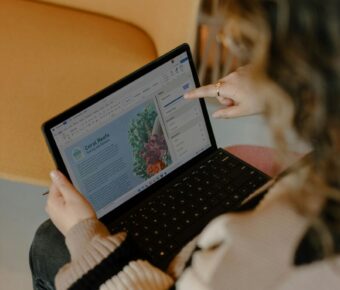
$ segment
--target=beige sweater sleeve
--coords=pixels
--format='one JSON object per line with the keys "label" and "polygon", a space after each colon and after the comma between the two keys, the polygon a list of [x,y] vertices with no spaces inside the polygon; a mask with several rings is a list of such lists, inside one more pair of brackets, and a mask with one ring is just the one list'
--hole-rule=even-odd
{"label": "beige sweater sleeve", "polygon": [[[71,258],[71,262],[62,267],[57,274],[55,282],[58,290],[68,289],[77,281],[98,265],[100,265],[111,253],[115,252],[126,238],[126,233],[119,233],[112,236],[108,231],[104,225],[95,219],[87,219],[73,227],[66,235],[66,244],[70,252]],[[172,278],[146,261],[140,260],[130,262],[122,268],[118,274],[103,282],[101,289],[168,289],[174,282]]]}

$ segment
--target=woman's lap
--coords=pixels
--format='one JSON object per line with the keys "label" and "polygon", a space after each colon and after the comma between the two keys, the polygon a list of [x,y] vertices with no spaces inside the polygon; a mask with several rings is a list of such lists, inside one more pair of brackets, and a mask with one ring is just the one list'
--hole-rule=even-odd
{"label": "woman's lap", "polygon": [[29,258],[30,266],[32,274],[33,286],[35,290],[55,289],[54,284],[54,278],[58,270],[65,264],[70,261],[70,256],[65,243],[64,237],[50,220],[46,220],[37,230],[30,249]]}

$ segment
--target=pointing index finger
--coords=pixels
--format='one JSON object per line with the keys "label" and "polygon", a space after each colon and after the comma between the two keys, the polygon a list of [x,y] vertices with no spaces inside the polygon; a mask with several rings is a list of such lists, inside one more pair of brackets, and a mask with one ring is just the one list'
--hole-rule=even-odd
{"label": "pointing index finger", "polygon": [[217,97],[217,89],[215,84],[208,84],[210,85],[203,86],[195,89],[186,93],[184,96],[185,99],[193,99],[207,97]]}

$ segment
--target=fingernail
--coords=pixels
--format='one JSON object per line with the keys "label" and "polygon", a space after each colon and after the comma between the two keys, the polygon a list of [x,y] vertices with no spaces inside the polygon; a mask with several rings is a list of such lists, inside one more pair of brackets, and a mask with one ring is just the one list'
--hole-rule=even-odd
{"label": "fingernail", "polygon": [[184,100],[185,99],[188,99],[189,97],[189,95],[187,93],[183,95]]}
{"label": "fingernail", "polygon": [[57,170],[53,170],[50,172],[50,176],[53,181],[58,180],[61,176],[59,171]]}
{"label": "fingernail", "polygon": [[219,113],[216,113],[216,112],[211,115],[215,118],[219,118],[220,117]]}

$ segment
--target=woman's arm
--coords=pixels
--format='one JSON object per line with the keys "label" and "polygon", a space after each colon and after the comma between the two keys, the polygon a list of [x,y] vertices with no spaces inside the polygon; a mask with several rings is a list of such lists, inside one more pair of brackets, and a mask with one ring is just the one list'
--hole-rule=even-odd
{"label": "woman's arm", "polygon": [[71,255],[71,262],[60,269],[56,277],[56,287],[58,290],[69,289],[96,289],[105,284],[106,289],[169,289],[174,282],[171,277],[155,267],[145,260],[141,259],[142,256],[135,244],[125,233],[121,233],[111,236],[105,226],[96,219],[93,218],[84,220],[68,231],[65,236],[67,245]]}
{"label": "woman's arm", "polygon": [[115,235],[111,236],[106,227],[98,220],[92,207],[82,194],[78,192],[62,173],[54,170],[51,174],[52,182],[46,207],[46,210],[53,222],[65,237],[66,244],[70,252],[71,258],[71,262],[61,268],[56,277],[56,286],[58,290],[63,289],[98,289],[102,284],[106,284],[107,289],[169,289],[174,282],[172,278],[143,259],[143,256],[131,239],[124,233],[119,233]]}

